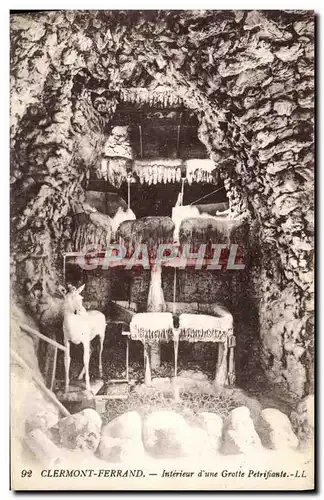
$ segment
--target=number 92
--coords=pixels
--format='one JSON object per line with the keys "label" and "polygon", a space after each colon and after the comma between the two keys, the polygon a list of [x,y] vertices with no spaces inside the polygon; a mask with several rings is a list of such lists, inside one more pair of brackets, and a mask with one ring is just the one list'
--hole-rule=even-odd
{"label": "number 92", "polygon": [[24,469],[21,472],[21,477],[31,477],[32,475],[32,470],[28,470]]}

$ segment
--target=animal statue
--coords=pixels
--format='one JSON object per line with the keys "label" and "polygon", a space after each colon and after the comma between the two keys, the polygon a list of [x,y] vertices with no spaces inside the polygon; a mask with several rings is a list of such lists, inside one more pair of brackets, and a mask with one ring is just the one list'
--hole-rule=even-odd
{"label": "animal statue", "polygon": [[89,372],[90,350],[90,342],[98,335],[100,341],[99,362],[99,374],[102,379],[102,361],[103,345],[105,337],[106,321],[104,314],[96,310],[91,310],[87,311],[83,305],[83,298],[81,294],[84,289],[85,283],[77,289],[71,285],[64,297],[63,312],[63,328],[65,351],[64,361],[65,369],[65,394],[67,394],[69,389],[70,350],[70,342],[77,345],[83,343],[83,360],[84,366],[78,378],[82,379],[85,373],[86,390],[91,392]]}
{"label": "animal statue", "polygon": [[175,224],[174,235],[174,242],[179,243],[179,232],[181,224],[183,220],[191,218],[204,219],[214,219],[216,220],[220,218],[229,217],[229,211],[224,209],[228,208],[226,203],[222,203],[202,205],[181,205],[181,192],[175,205],[172,209],[172,220]]}

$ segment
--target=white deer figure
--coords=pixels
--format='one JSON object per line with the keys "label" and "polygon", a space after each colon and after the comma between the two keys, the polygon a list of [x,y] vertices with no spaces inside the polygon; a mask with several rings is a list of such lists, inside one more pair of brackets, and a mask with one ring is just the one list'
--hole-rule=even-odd
{"label": "white deer figure", "polygon": [[103,345],[105,337],[106,321],[104,314],[96,310],[87,311],[82,304],[83,298],[81,294],[86,284],[84,284],[77,289],[71,286],[69,290],[65,295],[63,309],[63,313],[64,317],[63,322],[64,344],[66,348],[64,357],[65,371],[65,394],[67,394],[69,387],[70,351],[70,342],[77,344],[83,343],[83,360],[84,366],[78,378],[81,379],[85,373],[86,390],[91,392],[89,372],[90,350],[90,341],[99,335],[100,344],[99,361],[99,374],[102,379],[102,359]]}

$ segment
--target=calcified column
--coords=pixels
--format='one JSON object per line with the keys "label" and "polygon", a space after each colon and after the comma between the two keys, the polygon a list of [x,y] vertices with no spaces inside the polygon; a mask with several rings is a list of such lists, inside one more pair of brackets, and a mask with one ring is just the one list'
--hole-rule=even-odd
{"label": "calcified column", "polygon": [[[151,270],[151,279],[148,297],[147,308],[147,312],[161,312],[165,311],[166,306],[165,305],[164,296],[162,288],[162,270],[160,265],[158,266],[153,266]],[[161,349],[160,342],[156,342],[155,344],[151,345],[150,351],[151,363],[151,367],[154,369],[159,368],[161,363]]]}

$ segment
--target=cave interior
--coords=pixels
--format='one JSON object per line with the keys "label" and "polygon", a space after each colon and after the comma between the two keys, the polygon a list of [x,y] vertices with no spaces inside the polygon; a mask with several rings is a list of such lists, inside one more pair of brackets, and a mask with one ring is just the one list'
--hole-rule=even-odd
{"label": "cave interior", "polygon": [[[236,342],[237,385],[247,388],[269,385],[298,398],[311,392],[313,387],[312,246],[313,213],[312,184],[312,81],[312,20],[298,10],[287,18],[285,12],[246,13],[240,16],[230,11],[216,13],[161,11],[130,15],[122,12],[94,13],[43,12],[30,16],[13,16],[11,34],[13,47],[11,148],[12,288],[14,299],[36,319],[42,332],[60,341],[62,336],[60,301],[56,293],[59,284],[70,282],[76,286],[85,283],[85,306],[101,310],[109,317],[111,300],[126,304],[137,302],[138,311],[145,311],[150,282],[147,270],[99,269],[87,271],[78,267],[69,255],[82,251],[89,242],[104,245],[117,240],[107,221],[117,212],[116,202],[108,219],[92,218],[85,201],[89,192],[99,205],[111,192],[135,213],[136,222],[148,217],[171,218],[181,187],[181,180],[191,162],[212,162],[215,169],[184,183],[183,205],[190,205],[200,198],[207,204],[228,206],[230,219],[242,219],[231,241],[245,247],[246,264],[243,271],[179,269],[174,287],[174,269],[163,267],[162,284],[165,302],[172,303],[175,294],[179,303],[222,303],[233,315]],[[113,348],[122,349],[124,344],[117,342],[118,331],[107,335],[107,376],[116,378]],[[213,230],[198,223],[179,235],[189,241],[210,241]],[[158,220],[157,225],[144,233],[151,242],[158,233],[161,241],[170,242],[169,229]],[[207,351],[180,344],[180,358],[203,359]],[[124,239],[138,241],[139,233],[123,233]],[[172,359],[172,352],[163,347],[162,361]],[[237,29],[242,31],[242,38],[236,42]],[[143,357],[139,347],[132,356]],[[155,164],[166,168],[154,172]],[[22,86],[29,90],[21,97]]]}

